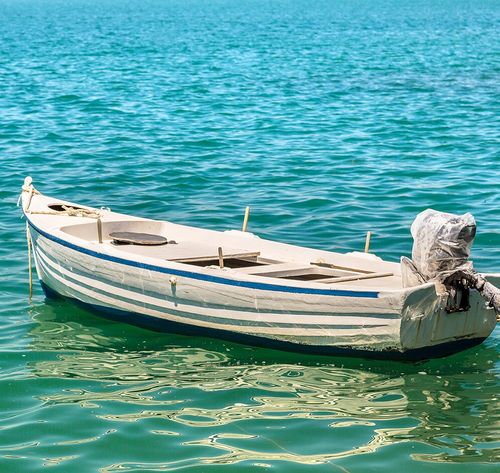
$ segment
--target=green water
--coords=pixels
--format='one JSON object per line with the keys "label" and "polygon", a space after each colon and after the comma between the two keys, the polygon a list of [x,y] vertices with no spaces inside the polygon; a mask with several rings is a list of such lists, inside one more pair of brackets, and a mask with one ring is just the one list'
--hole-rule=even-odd
{"label": "green water", "polygon": [[410,224],[416,214],[427,207],[475,215],[479,227],[472,258],[480,271],[500,271],[499,185],[500,143],[500,5],[499,1],[343,0],[331,1],[191,0],[4,0],[0,1],[0,451],[0,472],[226,471],[341,472],[394,471],[466,472],[499,471],[499,329],[483,345],[445,359],[416,364],[296,355],[201,338],[156,333],[103,319],[66,301],[47,301],[36,285],[32,306],[27,302],[27,261],[23,221],[15,204],[25,174],[31,174],[40,191],[95,206],[110,206],[113,210],[216,229],[240,228],[245,205],[252,207],[249,229],[262,237],[339,251],[362,250],[366,231],[373,230],[372,250],[391,261],[411,252]]}

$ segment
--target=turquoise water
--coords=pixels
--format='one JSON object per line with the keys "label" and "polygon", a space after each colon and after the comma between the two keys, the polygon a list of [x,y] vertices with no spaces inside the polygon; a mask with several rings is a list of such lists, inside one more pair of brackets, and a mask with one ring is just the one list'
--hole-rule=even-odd
{"label": "turquoise water", "polygon": [[15,204],[24,176],[30,173],[41,192],[112,210],[218,229],[239,228],[246,204],[252,207],[249,229],[265,238],[342,251],[362,250],[366,231],[373,230],[372,249],[391,261],[411,252],[410,224],[416,214],[427,207],[475,214],[479,227],[473,257],[478,270],[500,271],[499,184],[500,144],[500,5],[499,1],[351,0],[326,1],[70,0],[3,0],[0,4],[0,442],[0,472],[229,471],[338,472],[395,471],[465,472],[498,471],[499,438],[499,329],[481,346],[445,359],[416,364],[303,356],[247,347],[215,340],[156,333],[108,321],[65,301],[47,301],[36,285],[32,306],[27,302],[27,263],[24,226]]}

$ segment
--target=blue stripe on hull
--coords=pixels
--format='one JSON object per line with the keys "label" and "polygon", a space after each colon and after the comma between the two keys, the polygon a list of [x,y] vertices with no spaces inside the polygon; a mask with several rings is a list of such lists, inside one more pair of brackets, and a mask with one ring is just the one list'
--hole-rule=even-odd
{"label": "blue stripe on hull", "polygon": [[[105,280],[101,274],[100,282],[104,283],[112,288],[126,290],[141,296],[144,295],[154,298],[159,298],[171,302],[175,302],[183,306],[208,308],[218,310],[232,310],[239,311],[243,308],[236,306],[232,306],[221,304],[215,304],[204,301],[203,303],[197,303],[191,300],[178,297],[173,298],[165,294],[148,290],[142,287],[139,293],[137,287],[125,283],[119,284],[107,278]],[[303,317],[331,315],[329,312],[311,311],[302,311],[271,309],[264,309],[252,307],[245,307],[243,311],[258,314],[272,314],[299,315]],[[399,313],[363,313],[363,318],[374,318],[392,320],[401,318]],[[72,267],[71,272],[75,275],[89,278],[93,277],[90,274]],[[37,253],[41,253],[44,257],[58,266],[60,263],[44,251],[37,248]],[[357,312],[342,312],[342,316],[360,316],[359,311]],[[88,288],[84,283],[72,279],[73,282]],[[53,268],[50,269],[59,275],[64,278],[67,278]],[[91,289],[96,290],[93,286]]]}
{"label": "blue stripe on hull", "polygon": [[317,289],[300,287],[284,286],[276,284],[236,280],[183,270],[168,268],[140,262],[97,252],[77,245],[64,240],[48,233],[40,229],[33,224],[25,214],[28,223],[33,230],[47,239],[63,246],[84,254],[103,260],[162,273],[174,275],[208,282],[252,289],[281,292],[296,294],[304,294],[347,297],[362,298],[378,298],[380,293],[369,291],[357,291],[337,289]]}
{"label": "blue stripe on hull", "polygon": [[107,318],[113,320],[150,329],[156,331],[217,338],[239,343],[261,347],[315,355],[342,356],[409,361],[418,361],[430,358],[441,358],[477,345],[484,341],[486,337],[463,340],[402,352],[394,350],[379,351],[359,350],[354,348],[310,345],[298,344],[221,330],[194,326],[166,320],[131,312],[85,303],[73,298],[62,296],[40,281],[42,287],[47,297],[69,299],[84,307],[89,308]]}
{"label": "blue stripe on hull", "polygon": [[[293,323],[275,322],[268,322],[264,320],[257,321],[231,318],[224,318],[213,315],[204,315],[184,310],[182,310],[182,304],[178,304],[179,309],[168,308],[148,302],[139,303],[145,308],[181,317],[191,321],[201,321],[219,324],[233,325],[250,329],[256,327],[266,327],[273,326],[279,328],[317,328],[343,330],[360,329],[359,325],[320,324],[316,322],[312,323],[305,320]],[[118,301],[127,303],[137,305],[137,300],[127,297],[115,294],[103,289],[97,288],[77,280],[72,277],[63,275],[52,267],[49,271],[45,262],[39,258],[39,264],[45,274],[51,272],[59,277],[80,287],[94,292],[99,295],[103,295]],[[386,327],[388,324],[365,324],[364,328],[371,328]],[[167,297],[167,301],[172,302]],[[89,278],[89,275],[84,276]]]}

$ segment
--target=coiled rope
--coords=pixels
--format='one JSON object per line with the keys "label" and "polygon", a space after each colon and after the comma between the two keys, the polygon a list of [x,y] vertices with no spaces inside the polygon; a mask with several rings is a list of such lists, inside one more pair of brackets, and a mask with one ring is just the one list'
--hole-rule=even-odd
{"label": "coiled rope", "polygon": [[[101,219],[103,215],[102,213],[93,209],[76,208],[69,205],[61,205],[62,211],[37,211],[30,210],[33,195],[40,195],[41,193],[35,189],[32,183],[32,178],[28,176],[25,179],[17,204],[19,206],[22,200],[22,196],[25,191],[29,193],[26,204],[23,208],[24,214],[53,215],[97,219],[97,225],[98,239],[99,243],[103,243],[102,234],[102,223]],[[32,268],[33,250],[33,245],[28,222],[26,222],[26,237],[28,249],[28,267],[29,289],[29,302],[31,305],[33,290],[33,272]]]}
{"label": "coiled rope", "polygon": [[29,194],[27,202],[23,209],[24,213],[32,214],[51,215],[64,215],[74,217],[91,218],[98,219],[102,217],[102,213],[94,209],[76,208],[69,205],[61,205],[63,210],[59,211],[36,211],[30,210],[31,203],[33,195],[42,194],[37,190],[36,190],[32,183],[32,178],[28,176],[25,179],[18,201],[18,206],[20,205],[23,193],[28,192]]}

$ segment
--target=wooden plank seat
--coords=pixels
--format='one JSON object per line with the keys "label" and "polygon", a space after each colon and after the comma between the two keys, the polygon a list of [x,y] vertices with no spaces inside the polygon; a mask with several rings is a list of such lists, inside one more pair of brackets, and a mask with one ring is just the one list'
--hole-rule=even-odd
{"label": "wooden plank seat", "polygon": [[238,268],[236,271],[249,275],[268,277],[311,280],[315,279],[321,283],[329,284],[379,278],[393,276],[393,272],[381,272],[361,273],[353,274],[352,269],[350,271],[340,270],[335,270],[332,268],[319,268],[314,265],[308,265],[297,263],[293,263],[281,262],[283,263],[270,264],[244,268]]}
{"label": "wooden plank seat", "polygon": [[[184,263],[190,263],[207,261],[218,260],[219,257],[217,253],[214,255],[208,255],[187,257],[170,259],[170,261]],[[255,258],[259,256],[261,252],[242,252],[238,253],[224,253],[223,256],[224,259],[246,259]]]}
{"label": "wooden plank seat", "polygon": [[324,280],[337,279],[345,277],[352,277],[353,273],[357,277],[362,276],[362,273],[355,274],[351,271],[347,271],[324,267],[319,267],[311,264],[288,262],[278,262],[273,264],[259,265],[258,267],[244,268],[237,269],[247,275],[256,275],[265,277],[269,277],[302,280]]}
{"label": "wooden plank seat", "polygon": [[279,263],[262,265],[258,266],[254,266],[245,268],[238,268],[237,271],[248,275],[257,275],[273,277],[275,274],[284,273],[294,272],[303,270],[305,271],[311,268],[307,265],[295,263],[281,262]]}
{"label": "wooden plank seat", "polygon": [[372,273],[374,272],[369,270],[363,269],[355,268],[338,265],[332,263],[320,262],[312,262],[309,264],[323,268],[328,268],[335,269],[352,273],[365,273],[367,274]]}
{"label": "wooden plank seat", "polygon": [[[218,247],[221,246],[216,243],[209,243],[194,241],[181,240],[176,238],[177,244],[169,244],[149,246],[141,245],[113,245],[114,250],[118,250],[128,253],[180,263],[195,264],[199,266],[203,266],[202,262],[207,262],[207,267],[213,261],[218,259]],[[245,248],[229,247],[223,247],[223,252],[224,260],[229,259],[243,259],[254,260],[260,255],[260,251],[249,251]]]}
{"label": "wooden plank seat", "polygon": [[373,272],[373,273],[348,276],[340,277],[336,277],[325,279],[320,280],[319,282],[327,284],[345,282],[363,280],[389,277],[395,274],[391,272],[378,272],[380,273]]}

